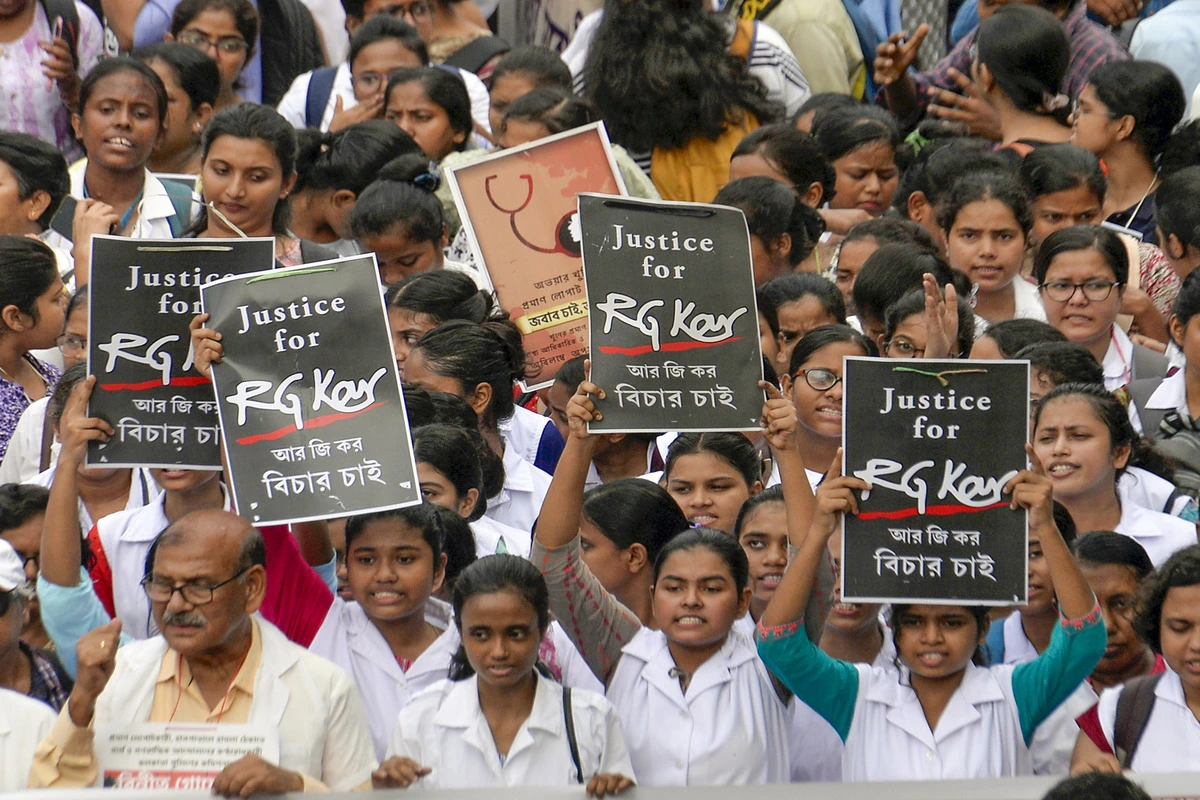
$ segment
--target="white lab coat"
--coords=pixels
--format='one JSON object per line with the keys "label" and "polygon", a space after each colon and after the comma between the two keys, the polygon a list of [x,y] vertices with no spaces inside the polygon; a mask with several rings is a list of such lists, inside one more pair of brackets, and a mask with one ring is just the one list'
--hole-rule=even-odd
{"label": "white lab coat", "polygon": [[[493,519],[486,515],[468,524],[475,539],[477,557],[481,558],[498,553],[507,553],[527,558],[531,548],[532,534],[529,529],[521,530]],[[502,541],[505,548],[499,547]]]}
{"label": "white lab coat", "polygon": [[432,598],[425,603],[425,620],[444,632],[405,671],[401,669],[389,645],[358,603],[336,598],[310,646],[310,651],[329,660],[348,673],[365,702],[367,719],[377,758],[382,759],[396,723],[397,716],[413,697],[446,677],[453,657],[459,646],[459,638],[452,622],[452,610],[448,603]]}
{"label": "white lab coat", "polygon": [[537,454],[545,428],[554,423],[550,418],[533,412],[521,406],[516,406],[512,416],[498,423],[498,427],[508,447],[514,448],[523,459],[531,464],[536,464]]}
{"label": "white lab coat", "polygon": [[[160,179],[148,170],[145,170],[145,179],[138,217],[130,234],[130,238],[173,238],[169,220],[175,213],[175,206]],[[73,165],[70,171],[71,187],[71,196],[78,198],[84,198],[84,175],[86,171],[86,159]],[[193,191],[192,198],[193,202],[188,217],[179,221],[185,226],[194,218],[201,204],[198,196]]]}
{"label": "white lab coat", "polygon": [[505,473],[505,483],[499,495],[488,499],[487,517],[522,531],[531,531],[539,514],[551,481],[550,476],[521,457],[517,450],[512,446],[506,447],[502,460]]}
{"label": "white lab coat", "polygon": [[[1200,724],[1187,705],[1179,676],[1168,668],[1155,686],[1155,703],[1137,746],[1130,768],[1136,773],[1200,771]],[[1106,690],[1100,695],[1098,714],[1102,730],[1111,747],[1113,742],[1117,702],[1124,687],[1118,686]]]}
{"label": "white lab coat", "polygon": [[898,681],[896,670],[860,665],[856,704],[843,758],[843,779],[847,781],[927,780],[1005,777],[1032,774],[1031,757],[1023,738],[1011,680],[1013,667],[996,666],[987,669],[968,664],[959,689],[954,693],[938,722],[936,734],[931,729],[915,692],[904,682]]}
{"label": "white lab coat", "polygon": [[12,792],[25,790],[35,750],[39,742],[48,736],[56,718],[55,712],[49,705],[11,690],[0,688],[0,792]]}
{"label": "white lab coat", "polygon": [[633,758],[637,780],[642,786],[735,785],[789,782],[790,776],[789,742],[792,723],[791,713],[776,693],[775,687],[752,642],[734,629],[724,645],[695,672],[685,695],[677,678],[668,674],[675,665],[663,633],[643,627],[626,646],[610,681],[607,696],[619,712]]}
{"label": "white lab coat", "polygon": [[[261,664],[254,681],[253,698],[246,724],[267,726],[278,730],[281,768],[301,772],[323,782],[333,791],[347,791],[368,781],[377,765],[363,705],[351,679],[342,669],[288,640],[283,633],[259,616],[253,617],[262,641]],[[94,725],[131,724],[149,720],[156,684],[168,646],[164,637],[158,636],[119,649],[114,673],[96,703]]]}
{"label": "white lab coat", "polygon": [[613,773],[635,777],[617,711],[602,695],[573,689],[571,706],[582,774],[577,776],[568,744],[561,686],[535,672],[538,684],[531,713],[516,734],[503,764],[479,702],[477,676],[459,682],[443,681],[415,698],[401,713],[388,749],[388,756],[403,756],[433,770],[419,782],[424,788],[461,788],[495,786],[520,787],[569,787],[584,783],[597,773]]}
{"label": "white lab coat", "polygon": [[1175,552],[1197,543],[1197,529],[1195,524],[1170,515],[1150,510],[1131,503],[1124,503],[1122,507],[1121,519],[1114,530],[1135,540],[1145,549],[1156,569],[1161,567]]}

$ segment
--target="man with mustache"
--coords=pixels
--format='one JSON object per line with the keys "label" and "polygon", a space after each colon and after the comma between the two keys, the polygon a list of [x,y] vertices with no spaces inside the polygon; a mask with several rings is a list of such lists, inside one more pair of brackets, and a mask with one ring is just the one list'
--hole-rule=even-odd
{"label": "man with mustache", "polygon": [[363,707],[350,678],[338,668],[292,643],[276,628],[257,615],[266,585],[265,552],[261,535],[243,519],[229,512],[209,509],[190,513],[169,526],[152,545],[143,582],[160,635],[117,650],[120,621],[93,630],[78,641],[78,682],[49,736],[39,744],[30,778],[30,786],[73,787],[93,785],[98,773],[91,726],[153,722],[250,724],[278,732],[280,760],[276,766],[251,753],[226,767],[212,784],[215,793],[227,796],[331,789],[340,792],[368,784],[376,763]]}

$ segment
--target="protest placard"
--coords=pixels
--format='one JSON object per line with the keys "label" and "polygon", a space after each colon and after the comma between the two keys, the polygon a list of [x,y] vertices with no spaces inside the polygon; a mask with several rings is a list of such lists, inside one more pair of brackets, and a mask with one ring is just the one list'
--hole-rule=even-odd
{"label": "protest placard", "polygon": [[206,791],[224,768],[249,754],[255,754],[269,763],[279,764],[279,743],[277,731],[270,726],[242,724],[185,724],[168,723],[138,723],[126,725],[96,725],[95,750],[99,770],[98,785],[106,788],[174,790],[193,789]]}
{"label": "protest placard", "polygon": [[406,506],[422,502],[411,441],[374,253],[213,282],[202,289],[204,308],[211,316],[209,325],[223,335],[224,361],[213,368],[222,432],[238,512],[256,524],[308,521]]}
{"label": "protest placard", "polygon": [[606,399],[595,401],[604,418],[588,425],[595,432],[758,430],[764,393],[757,385],[763,374],[749,236],[744,214],[739,209],[712,205],[648,201],[587,194],[579,196],[584,252],[584,268],[590,308],[591,380],[606,391]]}
{"label": "protest placard", "polygon": [[846,602],[899,602],[1007,605],[1024,602],[1027,597],[1028,529],[1026,510],[1013,511],[1003,490],[1007,482],[1028,465],[1025,450],[1029,420],[1029,362],[847,358],[844,371],[843,474],[860,477],[874,487],[859,503],[859,514],[845,516],[841,566],[842,594]]}
{"label": "protest placard", "polygon": [[587,307],[581,261],[576,199],[579,192],[626,193],[601,122],[575,129],[460,166],[447,169],[447,177],[477,262],[484,267],[496,292],[499,304],[522,331],[525,352],[538,374],[521,384],[531,390],[551,385],[560,364],[587,351]]}
{"label": "protest placard", "polygon": [[93,240],[89,308],[88,371],[98,377],[89,405],[88,414],[105,419],[116,431],[108,443],[90,442],[86,463],[106,467],[156,466],[171,468],[215,469],[221,466],[216,405],[209,380],[193,371],[189,324],[200,311],[200,286],[223,277],[271,269],[274,265],[274,239],[140,239],[97,235]]}

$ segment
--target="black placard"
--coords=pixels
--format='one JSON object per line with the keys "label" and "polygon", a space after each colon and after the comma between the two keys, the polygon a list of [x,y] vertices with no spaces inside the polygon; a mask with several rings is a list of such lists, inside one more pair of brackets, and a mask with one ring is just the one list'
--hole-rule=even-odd
{"label": "black placard", "polygon": [[308,521],[411,505],[422,502],[409,431],[374,254],[370,254],[215,282],[202,288],[204,307],[211,314],[210,325],[221,333],[226,356],[213,370],[225,447],[236,505],[242,515],[256,524]]}
{"label": "black placard", "polygon": [[1013,511],[1002,491],[1006,483],[1028,464],[1025,452],[1029,420],[1029,362],[847,358],[844,371],[843,474],[859,476],[874,487],[859,504],[859,514],[845,516],[842,557],[842,594],[847,602],[909,602],[1008,605],[1027,600],[1028,526],[1025,510]]}
{"label": "black placard", "polygon": [[588,300],[592,381],[606,390],[607,398],[596,402],[604,417],[588,427],[594,432],[629,432],[758,430],[762,404],[762,363],[749,236],[744,214],[739,209],[712,205],[645,201],[582,193],[578,199],[583,237],[583,261]]}
{"label": "black placard", "polygon": [[200,285],[223,277],[271,269],[274,265],[274,239],[137,239],[99,235],[93,238],[89,303],[88,367],[98,380],[87,411],[112,425],[116,433],[107,444],[90,443],[86,463],[109,467],[150,466],[209,469],[221,467],[216,406],[210,382],[191,368],[189,323],[200,310]]}

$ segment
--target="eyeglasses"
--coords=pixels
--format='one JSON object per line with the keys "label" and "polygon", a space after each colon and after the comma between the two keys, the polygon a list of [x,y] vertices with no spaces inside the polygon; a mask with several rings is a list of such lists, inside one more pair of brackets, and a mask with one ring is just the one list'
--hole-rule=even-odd
{"label": "eyeglasses", "polygon": [[387,6],[379,12],[391,16],[397,16],[406,15],[411,17],[415,20],[422,20],[428,18],[431,13],[431,6],[425,2],[413,2],[415,3],[405,4],[399,3]]}
{"label": "eyeglasses", "polygon": [[905,358],[914,358],[923,357],[925,353],[925,349],[915,347],[912,342],[904,339],[896,339],[888,341],[884,345],[884,351],[887,356],[894,359]]}
{"label": "eyeglasses", "polygon": [[799,370],[794,376],[795,378],[803,377],[806,383],[815,390],[820,391],[828,391],[842,381],[842,377],[831,370],[824,368],[812,368]]}
{"label": "eyeglasses", "polygon": [[62,334],[56,340],[56,345],[64,354],[73,353],[77,353],[87,348],[87,340],[78,336],[67,334]]}
{"label": "eyeglasses", "polygon": [[369,71],[352,76],[352,84],[363,92],[371,94],[377,91],[386,80],[388,76]]}
{"label": "eyeglasses", "polygon": [[244,53],[248,48],[247,42],[243,38],[231,36],[213,40],[196,31],[186,31],[179,34],[177,38],[178,42],[203,51],[213,49],[223,55],[232,55]]}
{"label": "eyeglasses", "polygon": [[149,600],[161,603],[169,603],[175,593],[179,593],[184,601],[194,606],[206,605],[212,602],[216,590],[242,577],[250,568],[242,570],[229,579],[213,585],[208,585],[196,583],[189,583],[178,586],[171,583],[156,581],[149,574],[142,579],[141,584]]}
{"label": "eyeglasses", "polygon": [[1046,297],[1055,302],[1066,303],[1072,299],[1077,291],[1082,290],[1084,297],[1091,302],[1100,302],[1106,300],[1110,295],[1113,289],[1123,285],[1121,282],[1098,280],[1094,280],[1083,283],[1073,283],[1065,281],[1054,281],[1041,283],[1038,288]]}

